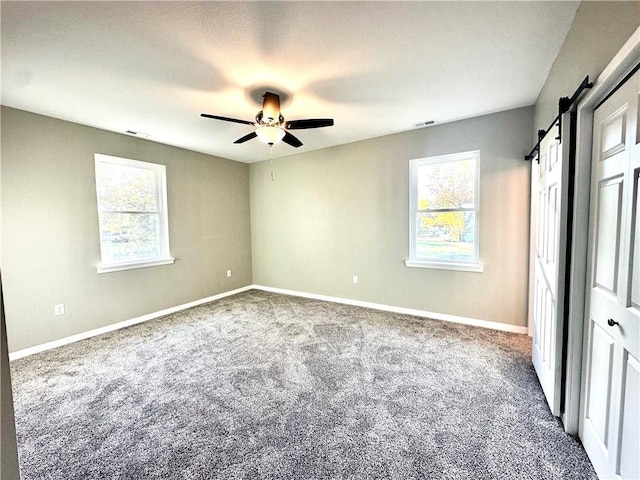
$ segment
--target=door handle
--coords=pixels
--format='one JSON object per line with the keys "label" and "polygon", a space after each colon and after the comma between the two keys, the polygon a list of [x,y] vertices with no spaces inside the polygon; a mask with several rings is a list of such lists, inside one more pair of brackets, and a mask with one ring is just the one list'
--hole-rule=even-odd
{"label": "door handle", "polygon": [[609,318],[607,322],[609,326],[612,326],[619,325],[619,322],[616,321],[610,318]]}

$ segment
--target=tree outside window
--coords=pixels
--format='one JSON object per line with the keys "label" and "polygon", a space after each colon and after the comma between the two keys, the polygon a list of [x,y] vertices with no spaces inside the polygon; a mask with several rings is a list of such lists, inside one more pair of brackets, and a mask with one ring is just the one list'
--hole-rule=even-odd
{"label": "tree outside window", "polygon": [[422,159],[412,160],[410,164],[411,178],[411,262],[466,263],[478,263],[478,234],[477,229],[479,152],[475,151]]}
{"label": "tree outside window", "polygon": [[111,267],[136,265],[145,266],[147,262],[172,260],[169,256],[166,197],[166,174],[165,167],[161,165],[96,154],[96,185],[98,208],[102,271]]}

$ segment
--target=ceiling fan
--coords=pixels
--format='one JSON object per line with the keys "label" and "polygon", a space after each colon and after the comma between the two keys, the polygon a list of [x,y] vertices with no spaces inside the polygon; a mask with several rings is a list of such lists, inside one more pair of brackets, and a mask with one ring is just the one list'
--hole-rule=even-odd
{"label": "ceiling fan", "polygon": [[334,125],[334,119],[309,119],[286,121],[280,111],[280,99],[279,95],[269,92],[265,92],[263,99],[263,103],[262,110],[257,113],[254,122],[250,121],[202,113],[202,117],[255,126],[255,131],[248,134],[238,139],[233,143],[240,144],[257,137],[270,146],[282,141],[296,148],[302,146],[302,142],[296,137],[286,130],[310,129],[313,128],[325,127]]}

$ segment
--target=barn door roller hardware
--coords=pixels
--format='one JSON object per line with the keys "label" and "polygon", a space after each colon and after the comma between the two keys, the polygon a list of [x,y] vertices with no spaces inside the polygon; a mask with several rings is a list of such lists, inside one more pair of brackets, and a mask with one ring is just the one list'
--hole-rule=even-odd
{"label": "barn door roller hardware", "polygon": [[542,141],[555,125],[558,124],[558,134],[557,139],[561,141],[562,119],[562,115],[571,109],[574,103],[576,103],[583,91],[593,87],[593,83],[589,82],[589,77],[587,75],[571,97],[562,97],[559,99],[558,106],[559,112],[550,125],[546,130],[538,130],[538,141],[529,154],[525,156],[525,160],[529,161],[535,159],[539,164],[540,145]]}

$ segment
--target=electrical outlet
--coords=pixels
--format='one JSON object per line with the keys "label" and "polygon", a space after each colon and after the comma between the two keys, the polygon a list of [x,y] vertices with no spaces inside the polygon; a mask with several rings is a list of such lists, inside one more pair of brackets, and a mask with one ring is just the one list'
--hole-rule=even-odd
{"label": "electrical outlet", "polygon": [[354,275],[353,274],[352,280],[353,284],[358,284],[358,276]]}
{"label": "electrical outlet", "polygon": [[65,308],[64,304],[56,304],[58,305],[54,305],[54,315],[59,316],[59,315],[63,315],[65,312]]}
{"label": "electrical outlet", "polygon": [[231,277],[232,275],[232,270],[227,270],[226,275],[227,273],[227,277]]}

